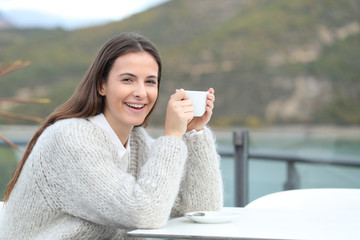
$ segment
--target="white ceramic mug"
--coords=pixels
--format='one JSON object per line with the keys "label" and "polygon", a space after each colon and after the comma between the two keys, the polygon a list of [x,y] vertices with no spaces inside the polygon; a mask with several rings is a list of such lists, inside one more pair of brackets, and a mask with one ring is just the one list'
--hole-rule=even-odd
{"label": "white ceramic mug", "polygon": [[194,116],[196,117],[200,117],[205,113],[206,107],[207,96],[209,92],[205,91],[195,91],[185,90],[185,92],[188,98],[192,101],[194,109]]}

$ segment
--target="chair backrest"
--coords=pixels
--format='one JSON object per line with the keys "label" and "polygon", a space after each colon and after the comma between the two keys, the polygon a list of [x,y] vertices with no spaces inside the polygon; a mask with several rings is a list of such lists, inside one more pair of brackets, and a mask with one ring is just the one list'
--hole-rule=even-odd
{"label": "chair backrest", "polygon": [[360,189],[336,188],[324,188],[320,189],[305,189],[291,190],[279,192],[274,193],[266,195],[255,200],[249,203],[245,208],[265,208],[296,209],[330,209],[353,210],[360,210]]}

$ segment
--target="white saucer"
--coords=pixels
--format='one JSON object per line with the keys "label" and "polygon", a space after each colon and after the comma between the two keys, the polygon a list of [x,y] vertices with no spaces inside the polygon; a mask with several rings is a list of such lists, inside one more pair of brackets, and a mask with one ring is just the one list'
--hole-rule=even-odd
{"label": "white saucer", "polygon": [[[194,212],[186,213],[184,216],[193,221],[199,223],[205,223],[209,224],[216,223],[225,223],[229,222],[233,220],[239,216],[239,214],[235,213],[228,212],[208,211],[198,211],[198,212]],[[192,214],[197,213],[199,212],[204,213],[205,213],[205,216],[195,216]]]}

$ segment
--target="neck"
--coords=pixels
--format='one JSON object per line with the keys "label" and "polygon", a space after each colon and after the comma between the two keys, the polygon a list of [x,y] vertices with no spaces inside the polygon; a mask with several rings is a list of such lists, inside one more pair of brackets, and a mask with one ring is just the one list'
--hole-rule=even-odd
{"label": "neck", "polygon": [[110,116],[108,115],[104,112],[104,115],[109,124],[114,131],[117,136],[121,142],[124,147],[126,147],[131,132],[134,126],[130,125],[119,124],[118,121],[117,121]]}
{"label": "neck", "polygon": [[127,145],[130,134],[133,128],[133,127],[126,129],[122,128],[118,129],[115,129],[111,124],[111,126],[114,130],[116,134],[125,148],[126,148],[126,144]]}

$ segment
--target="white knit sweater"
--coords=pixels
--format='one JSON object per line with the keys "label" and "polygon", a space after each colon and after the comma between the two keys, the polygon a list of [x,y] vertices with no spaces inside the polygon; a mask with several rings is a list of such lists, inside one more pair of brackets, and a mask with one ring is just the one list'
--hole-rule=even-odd
{"label": "white knit sweater", "polygon": [[11,194],[5,210],[3,223],[0,227],[0,239],[49,239],[53,240],[64,239],[128,239],[126,231],[136,228],[158,228],[165,225],[170,215],[179,216],[187,212],[201,210],[217,210],[221,208],[223,198],[221,176],[219,166],[219,158],[216,152],[213,137],[209,129],[205,128],[204,133],[181,139],[169,136],[162,136],[155,140],[150,138],[142,127],[134,128],[130,138],[131,156],[127,173],[123,172],[119,166],[120,160],[117,150],[109,137],[101,129],[85,119],[65,119],[57,122],[45,130],[38,140],[31,153]]}

